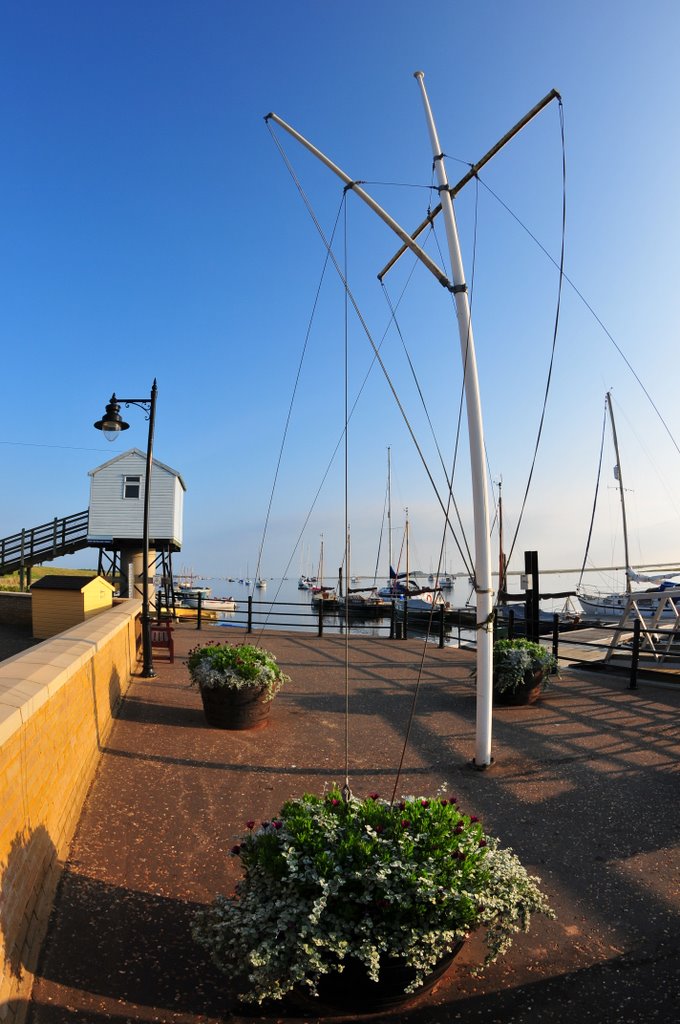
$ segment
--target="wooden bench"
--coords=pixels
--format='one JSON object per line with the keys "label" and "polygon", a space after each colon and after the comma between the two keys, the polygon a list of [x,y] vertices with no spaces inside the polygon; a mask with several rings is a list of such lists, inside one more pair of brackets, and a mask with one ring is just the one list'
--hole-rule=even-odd
{"label": "wooden bench", "polygon": [[152,648],[162,648],[168,650],[170,663],[174,663],[174,653],[173,628],[170,623],[170,620],[159,620],[152,621],[150,627]]}

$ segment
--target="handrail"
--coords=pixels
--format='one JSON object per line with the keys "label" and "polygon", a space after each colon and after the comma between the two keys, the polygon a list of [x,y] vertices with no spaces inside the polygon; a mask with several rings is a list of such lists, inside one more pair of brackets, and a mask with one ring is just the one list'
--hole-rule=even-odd
{"label": "handrail", "polygon": [[73,515],[61,518],[56,517],[51,521],[6,537],[0,540],[0,574],[6,574],[21,567],[56,558],[73,552],[87,545],[89,511],[87,509]]}

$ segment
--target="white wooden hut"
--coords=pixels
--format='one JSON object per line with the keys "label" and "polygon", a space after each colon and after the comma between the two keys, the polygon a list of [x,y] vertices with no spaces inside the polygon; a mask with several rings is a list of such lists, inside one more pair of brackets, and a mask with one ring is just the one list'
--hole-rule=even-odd
{"label": "white wooden hut", "polygon": [[[134,447],[91,471],[88,535],[90,545],[116,548],[128,546],[143,539],[143,520],[146,455]],[[152,548],[163,548],[177,551],[181,548],[183,529],[183,499],[186,487],[180,473],[154,458],[152,466],[149,517],[149,543]]]}

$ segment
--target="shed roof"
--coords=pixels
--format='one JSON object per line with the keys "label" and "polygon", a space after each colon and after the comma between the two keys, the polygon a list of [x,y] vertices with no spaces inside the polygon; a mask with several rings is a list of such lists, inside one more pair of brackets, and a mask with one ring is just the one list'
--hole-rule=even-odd
{"label": "shed roof", "polygon": [[[131,455],[136,455],[146,463],[146,453],[137,448],[132,448],[123,452],[87,473],[92,477],[101,471],[108,468],[117,462]],[[159,468],[168,473],[176,477],[179,481],[184,491],[187,490],[186,485],[181,476],[180,473],[154,457],[153,460],[153,468]]]}
{"label": "shed roof", "polygon": [[107,580],[100,576],[70,575],[46,575],[37,580],[31,585],[31,589],[83,591],[89,585],[95,583],[99,585],[103,584],[114,591],[115,587]]}

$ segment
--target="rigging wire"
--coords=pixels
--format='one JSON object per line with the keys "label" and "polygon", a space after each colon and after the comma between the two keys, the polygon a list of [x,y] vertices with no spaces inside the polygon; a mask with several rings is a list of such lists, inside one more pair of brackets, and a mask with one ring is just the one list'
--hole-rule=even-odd
{"label": "rigging wire", "polygon": [[[344,519],[345,541],[345,570],[346,574],[345,595],[345,623],[349,623],[349,575],[350,571],[349,558],[349,391],[349,309],[347,289],[344,289],[344,432]],[[345,787],[343,791],[347,800],[351,793],[349,782],[349,723],[350,719],[349,698],[349,629],[345,628],[344,685],[345,715],[344,731],[345,753]],[[344,231],[344,277],[348,281],[348,205],[345,191],[343,195]]]}
{"label": "rigging wire", "polygon": [[[444,470],[449,488],[448,503],[442,534],[435,584],[435,595],[437,592],[437,583],[440,578],[446,538],[446,530],[449,519],[450,503],[454,504],[468,552],[469,548],[453,493],[453,485],[461,430],[465,375],[471,330],[476,264],[478,229],[478,210],[479,190],[477,186],[476,191],[473,242],[473,253],[470,283],[469,311],[466,336],[464,363],[464,369],[460,392],[456,434],[451,472],[449,477]],[[422,678],[427,643],[431,634],[435,610],[433,601],[427,621],[426,633],[417,674],[401,753],[391,799],[392,805],[396,797],[397,789],[402,773],[416,711]],[[440,262],[443,262],[441,248],[435,231],[435,238],[440,254]],[[455,315],[455,304],[452,295],[451,299]],[[474,564],[470,554],[470,564]],[[434,162],[432,173],[434,177]]]}
{"label": "rigging wire", "polygon": [[[383,293],[389,308],[391,317],[401,342],[431,433],[444,475],[448,490],[447,507],[445,511],[445,530],[448,525],[465,567],[470,573],[473,560],[457,503],[453,494],[453,476],[449,476],[443,457],[439,443],[425,400],[420,383],[400,326],[396,316],[396,308],[392,303],[384,281],[382,281]],[[451,502],[454,508],[462,534],[465,551],[463,549],[450,520],[449,513]],[[457,451],[460,428],[460,418],[459,416],[455,450]],[[415,258],[411,274],[417,265]]]}
{"label": "rigging wire", "polygon": [[[263,529],[263,533],[258,555],[255,579],[259,579],[261,561],[268,529],[274,497],[280,471],[294,405],[300,381],[303,366],[319,301],[322,288],[329,262],[328,251],[325,256],[319,281],[315,294],[300,356],[285,423]],[[276,601],[301,538],[299,537],[272,601]],[[337,213],[331,234],[331,244],[334,239],[344,202],[344,196]],[[261,634],[268,623],[272,605],[266,617],[262,627]]]}
{"label": "rigging wire", "polygon": [[605,402],[601,439],[600,451],[596,481],[596,486],[589,530],[586,545],[583,561],[576,589],[579,590],[582,584],[589,553],[593,530],[599,490],[601,478],[607,416],[607,407]]}
{"label": "rigging wire", "polygon": [[492,189],[480,178],[481,184],[531,238],[553,265],[559,269],[561,278],[565,280],[593,317],[614,347],[638,384],[655,412],[675,449],[680,455],[680,448],[672,433],[668,424],[633,366],[609,330],[574,282],[563,269],[562,260],[559,264],[528,227]]}
{"label": "rigging wire", "polygon": [[561,238],[559,268],[559,278],[551,352],[541,415],[532,460],[515,532],[513,536],[508,555],[508,564],[510,563],[521,525],[536,464],[545,418],[548,398],[550,390],[560,319],[562,291],[563,287],[566,229],[566,156],[563,103],[558,99],[559,108],[560,128],[562,148],[562,199]]}
{"label": "rigging wire", "polygon": [[[380,354],[380,348],[375,341],[358,304],[344,276],[323,229],[299,180],[283,148],[268,122],[268,129],[295,183],[301,197],[328,253],[335,269],[348,294],[349,299],[364,332],[374,353],[374,357],[381,369],[409,433],[441,509],[446,514],[446,509],[424,454],[386,366]],[[362,386],[353,405],[352,412],[356,407]],[[363,384],[365,384],[373,364],[372,363]],[[341,441],[339,441],[334,453],[336,453]],[[348,190],[350,186],[345,186],[344,192]]]}

